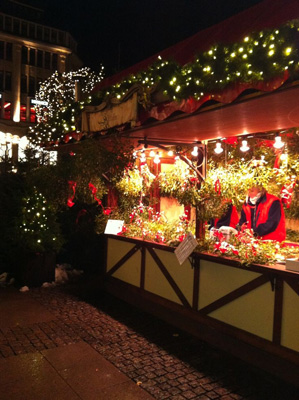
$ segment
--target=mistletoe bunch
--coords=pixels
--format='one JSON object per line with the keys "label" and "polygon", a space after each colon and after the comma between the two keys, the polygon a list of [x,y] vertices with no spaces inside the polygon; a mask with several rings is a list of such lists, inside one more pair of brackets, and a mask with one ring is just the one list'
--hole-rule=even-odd
{"label": "mistletoe bunch", "polygon": [[123,226],[123,231],[119,234],[128,237],[140,238],[143,240],[147,240],[159,243],[171,245],[183,241],[189,231],[194,232],[194,228],[193,224],[189,222],[186,215],[180,216],[178,220],[172,222],[168,221],[163,212],[155,212],[151,206],[147,207],[140,203],[139,206],[134,207],[129,216],[129,222]]}
{"label": "mistletoe bunch", "polygon": [[207,250],[212,253],[227,257],[234,258],[241,262],[242,265],[261,264],[265,264],[269,265],[277,263],[277,256],[280,250],[280,246],[278,242],[274,241],[266,241],[255,238],[254,239],[252,230],[245,229],[232,236],[229,240],[220,232],[216,230],[212,232],[212,236],[207,241]]}
{"label": "mistletoe bunch", "polygon": [[126,169],[123,176],[121,180],[117,182],[115,186],[120,193],[125,196],[135,198],[141,197],[146,195],[149,191],[155,178],[155,175],[151,173],[147,164],[142,164],[139,169],[136,165],[135,167]]}

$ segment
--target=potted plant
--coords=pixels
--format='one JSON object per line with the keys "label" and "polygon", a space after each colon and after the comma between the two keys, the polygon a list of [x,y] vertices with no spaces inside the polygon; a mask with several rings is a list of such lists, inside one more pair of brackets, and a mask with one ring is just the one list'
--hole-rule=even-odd
{"label": "potted plant", "polygon": [[50,282],[55,281],[56,254],[60,249],[63,242],[60,227],[56,220],[56,215],[53,209],[42,194],[34,187],[32,188],[26,188],[22,198],[21,209],[16,217],[15,226],[15,237],[14,239],[18,253],[16,259],[17,264],[15,268],[17,281],[22,285],[33,286],[39,286],[44,282]]}

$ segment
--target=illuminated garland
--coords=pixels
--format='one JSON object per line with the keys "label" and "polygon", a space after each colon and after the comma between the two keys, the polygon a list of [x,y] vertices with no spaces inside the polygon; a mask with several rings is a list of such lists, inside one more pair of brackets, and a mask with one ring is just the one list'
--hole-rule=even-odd
{"label": "illuminated garland", "polygon": [[98,94],[99,97],[113,96],[119,98],[125,95],[128,89],[135,84],[142,84],[145,88],[149,89],[158,84],[160,89],[170,100],[180,100],[192,97],[199,99],[208,93],[222,90],[229,85],[235,82],[245,82],[266,81],[288,70],[291,77],[298,71],[299,59],[297,44],[298,38],[299,21],[295,20],[276,29],[266,30],[252,34],[244,38],[242,42],[227,45],[219,44],[212,46],[209,50],[198,55],[193,62],[181,67],[176,62],[162,60],[160,56],[156,62],[145,71],[141,71],[125,79],[121,82]]}
{"label": "illuminated garland", "polygon": [[[299,21],[295,20],[283,25],[277,29],[269,29],[254,33],[244,38],[242,42],[225,45],[221,44],[216,44],[207,51],[198,55],[192,63],[181,66],[171,60],[164,60],[159,56],[156,62],[146,70],[129,76],[121,82],[88,97],[84,102],[74,103],[74,75],[68,75],[71,84],[67,84],[65,89],[58,76],[54,76],[43,84],[38,95],[38,99],[53,102],[52,110],[48,115],[44,114],[46,120],[33,129],[31,136],[35,143],[57,141],[61,140],[66,133],[76,132],[75,122],[77,117],[86,104],[96,105],[109,98],[121,99],[133,85],[138,85],[144,89],[138,100],[145,107],[151,107],[151,92],[159,90],[165,95],[165,99],[179,101],[192,97],[198,100],[208,94],[218,92],[233,84],[243,83],[266,82],[287,72],[290,80],[294,80],[298,76],[299,64],[299,52],[297,44],[299,35]],[[86,85],[87,92],[102,79],[101,72],[97,79],[93,77],[91,85]]]}

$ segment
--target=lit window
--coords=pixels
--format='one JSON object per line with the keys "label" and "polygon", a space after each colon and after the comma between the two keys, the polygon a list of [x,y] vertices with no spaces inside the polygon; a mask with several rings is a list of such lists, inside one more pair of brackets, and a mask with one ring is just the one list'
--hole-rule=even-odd
{"label": "lit window", "polygon": [[8,120],[12,119],[11,118],[11,102],[5,102],[4,105],[4,118]]}
{"label": "lit window", "polygon": [[22,121],[26,121],[26,107],[25,105],[21,105],[20,110],[20,120]]}
{"label": "lit window", "polygon": [[32,123],[36,123],[36,112],[34,107],[30,107],[30,122]]}

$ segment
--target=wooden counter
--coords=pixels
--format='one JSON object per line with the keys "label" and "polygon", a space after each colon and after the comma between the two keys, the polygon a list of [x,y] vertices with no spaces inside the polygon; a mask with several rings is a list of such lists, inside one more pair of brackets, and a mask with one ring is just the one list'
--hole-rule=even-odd
{"label": "wooden counter", "polygon": [[254,265],[247,267],[241,265],[238,261],[203,253],[195,253],[180,266],[172,248],[164,245],[119,236],[107,235],[107,256],[105,278],[105,287],[109,292],[138,307],[150,312],[176,326],[191,333],[213,345],[229,352],[292,383],[298,384],[299,368],[299,273],[285,270],[283,265],[268,266]]}

